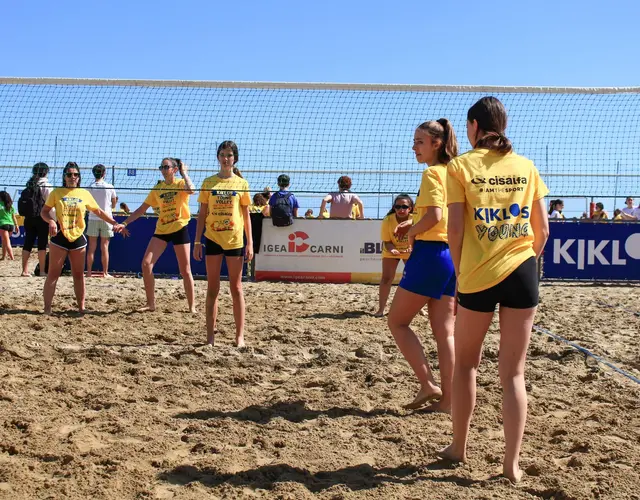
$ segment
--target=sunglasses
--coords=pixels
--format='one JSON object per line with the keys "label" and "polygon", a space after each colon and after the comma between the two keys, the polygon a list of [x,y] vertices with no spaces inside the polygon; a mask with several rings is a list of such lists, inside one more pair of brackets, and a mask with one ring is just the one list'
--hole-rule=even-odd
{"label": "sunglasses", "polygon": [[78,173],[68,172],[64,175],[68,178],[79,178],[80,174]]}
{"label": "sunglasses", "polygon": [[404,209],[402,210],[406,210],[412,208],[408,205],[402,204],[404,205],[397,204],[395,206],[394,204],[394,209],[399,210]]}

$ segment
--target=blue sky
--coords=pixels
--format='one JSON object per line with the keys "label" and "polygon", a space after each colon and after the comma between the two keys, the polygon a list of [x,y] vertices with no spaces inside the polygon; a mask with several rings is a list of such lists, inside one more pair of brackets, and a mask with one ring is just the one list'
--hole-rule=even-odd
{"label": "blue sky", "polygon": [[[489,7],[470,2],[301,2],[90,2],[5,2],[2,8],[4,31],[0,47],[2,53],[1,76],[155,79],[554,86],[640,86],[640,2],[612,1],[604,6],[591,1],[544,2],[492,2]],[[464,111],[479,95],[414,95],[407,105],[403,95],[367,96],[356,106],[337,93],[328,102],[316,95],[302,107],[286,97],[243,96],[243,103],[219,109],[207,92],[189,94],[165,89],[129,100],[132,92],[122,91],[91,95],[80,89],[47,89],[29,94],[0,93],[0,99],[11,104],[0,110],[1,165],[28,165],[53,156],[53,139],[57,136],[56,156],[60,165],[69,158],[87,165],[98,163],[154,168],[165,153],[183,157],[203,171],[196,175],[198,181],[215,165],[215,140],[232,137],[240,143],[243,169],[295,169],[312,157],[311,169],[343,168],[343,173],[364,168],[400,168],[414,172],[399,185],[393,175],[354,177],[354,191],[397,190],[416,192],[420,169],[409,151],[413,126],[436,112],[453,119],[463,151],[469,148],[464,133]],[[509,132],[518,151],[533,157],[542,172],[614,172],[620,160],[620,173],[636,173],[640,161],[638,99],[616,96],[596,101],[560,95],[542,102],[536,95],[504,96],[511,115]],[[381,118],[375,132],[335,138],[353,126],[353,116],[331,122],[331,103],[365,110],[368,120]],[[627,190],[622,179],[619,190],[605,179],[576,179],[568,192],[558,179],[551,193],[563,195],[578,189],[591,196]],[[335,175],[296,177],[293,188],[323,191],[334,187]],[[177,127],[165,120],[158,124],[158,99],[183,115]],[[275,174],[249,174],[249,181],[255,189],[274,184]],[[264,131],[275,108],[281,121],[268,132],[255,132],[250,123],[263,120]],[[386,200],[379,209],[375,197],[365,200],[367,216],[384,215]],[[121,178],[118,183],[146,187],[156,173],[148,173],[147,177]],[[577,215],[584,210],[584,199],[565,205]],[[305,118],[313,114],[317,128],[304,128]],[[312,196],[302,204],[315,209],[320,201]],[[551,134],[539,128],[545,122],[554,127]],[[335,135],[318,141],[317,132]],[[606,208],[622,205],[610,198]],[[224,117],[212,125],[211,115]],[[551,145],[548,165],[545,147]],[[140,201],[139,194],[124,201]],[[190,123],[188,116],[203,115]],[[636,189],[638,179],[627,185]]]}
{"label": "blue sky", "polygon": [[129,1],[89,2],[85,1],[4,0],[2,8],[3,28],[1,73],[5,76],[37,76],[274,81],[330,81],[334,82],[574,86],[634,86],[640,84],[640,2],[613,0],[604,3],[591,0],[492,1],[488,3],[467,1],[431,2],[424,1],[326,0],[321,2],[289,1]]}

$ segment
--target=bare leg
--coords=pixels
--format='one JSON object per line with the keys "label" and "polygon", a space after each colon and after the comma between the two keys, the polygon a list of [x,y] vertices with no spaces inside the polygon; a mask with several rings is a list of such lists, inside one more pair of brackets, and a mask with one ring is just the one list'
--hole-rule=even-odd
{"label": "bare leg", "polygon": [[223,254],[219,255],[207,255],[205,259],[208,285],[207,289],[206,308],[206,316],[207,344],[214,345],[215,340],[215,333],[218,310],[218,296],[220,288],[220,276]]}
{"label": "bare leg", "polygon": [[379,290],[379,306],[377,312],[373,315],[380,317],[384,316],[384,312],[392,286],[393,281],[399,263],[399,259],[387,258],[382,258],[382,275]]}
{"label": "bare leg", "polygon": [[441,386],[442,390],[442,398],[430,407],[430,411],[440,411],[449,413],[451,409],[451,402],[452,384],[454,364],[454,298],[449,296],[443,295],[440,300],[430,299],[428,303],[428,308],[431,327],[437,344]]}
{"label": "bare leg", "polygon": [[244,259],[243,257],[225,257],[227,264],[229,275],[229,283],[233,304],[233,310],[236,329],[236,345],[239,347],[244,347],[245,309],[245,301],[242,286],[242,270]]}
{"label": "bare leg", "polygon": [[92,276],[92,272],[95,254],[97,246],[97,242],[98,238],[93,236],[88,236],[87,264],[87,276],[90,277]]}
{"label": "bare leg", "polygon": [[421,387],[420,391],[413,402],[404,407],[411,409],[418,408],[429,401],[440,398],[442,394],[434,379],[425,356],[423,348],[417,336],[410,327],[410,323],[429,299],[399,287],[397,288],[388,316],[388,325],[397,345],[419,380]]}
{"label": "bare leg", "polygon": [[28,271],[28,263],[30,256],[31,252],[23,249],[22,256],[22,274],[20,275],[27,277],[27,276],[31,276],[29,272]]}
{"label": "bare leg", "polygon": [[145,289],[147,305],[137,310],[140,312],[155,311],[156,306],[155,301],[155,281],[153,273],[153,267],[164,251],[167,246],[166,242],[156,237],[152,237],[149,243],[142,261],[143,280]]}
{"label": "bare leg", "polygon": [[452,390],[453,443],[441,451],[440,455],[445,458],[457,461],[466,461],[466,450],[470,423],[476,400],[476,374],[481,358],[482,343],[493,317],[493,312],[489,313],[475,312],[458,305],[454,334],[455,344],[455,361]]}
{"label": "bare leg", "polygon": [[58,279],[59,278],[68,252],[64,249],[51,244],[50,253],[50,262],[49,272],[45,281],[43,290],[44,306],[44,314],[50,315],[52,312],[52,303],[55,292]]}
{"label": "bare leg", "polygon": [[3,258],[7,255],[9,260],[14,260],[14,256],[12,247],[10,239],[10,233],[4,230],[0,230],[2,240],[3,254]]}
{"label": "bare leg", "polygon": [[537,308],[523,309],[516,309],[500,307],[500,327],[501,331],[499,359],[499,370],[500,378],[503,389],[503,417],[505,440],[505,456],[503,466],[503,474],[514,483],[521,479],[522,473],[519,467],[519,457],[527,413],[527,398],[524,375],[526,355],[535,314]]}
{"label": "bare leg", "polygon": [[85,309],[85,280],[84,275],[85,265],[86,249],[82,247],[82,249],[70,251],[68,254],[71,265],[71,268],[74,286],[74,290],[79,312],[83,313]]}
{"label": "bare leg", "polygon": [[108,272],[109,260],[109,247],[110,239],[109,237],[101,236],[100,242],[101,250],[101,260],[103,271],[103,277],[110,277]]}
{"label": "bare leg", "polygon": [[174,245],[174,249],[178,263],[181,276],[182,276],[189,309],[190,313],[196,313],[195,301],[194,283],[190,265],[191,247],[190,243],[179,245]]}
{"label": "bare leg", "polygon": [[46,249],[44,250],[38,250],[38,255],[40,271],[40,277],[47,276],[46,267],[46,256],[47,252]]}

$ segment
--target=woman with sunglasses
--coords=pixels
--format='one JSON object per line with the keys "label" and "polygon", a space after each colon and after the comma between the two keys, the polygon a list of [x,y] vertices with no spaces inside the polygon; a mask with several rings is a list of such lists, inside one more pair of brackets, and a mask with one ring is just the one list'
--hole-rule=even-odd
{"label": "woman with sunglasses", "polygon": [[[68,162],[63,171],[63,187],[54,189],[48,197],[43,207],[40,215],[49,226],[50,241],[49,270],[44,286],[44,313],[50,315],[52,311],[52,303],[58,279],[61,273],[66,257],[70,259],[75,294],[79,312],[83,314],[85,307],[85,280],[84,275],[87,240],[84,234],[85,226],[85,216],[87,209],[106,222],[113,225],[114,232],[118,233],[124,230],[124,226],[100,209],[94,198],[87,190],[80,188],[81,179],[79,167],[75,162]],[[55,208],[56,221],[51,216],[51,212]]]}
{"label": "woman with sunglasses", "polygon": [[[252,229],[249,208],[251,201],[248,182],[234,173],[234,168],[239,158],[238,146],[232,141],[224,141],[218,147],[217,154],[220,172],[203,180],[198,199],[200,206],[195,237],[193,255],[198,262],[202,259],[202,238],[203,232],[205,237],[205,255],[207,278],[206,318],[207,340],[208,345],[214,345],[218,308],[218,296],[220,288],[220,276],[222,261],[226,260],[229,276],[229,286],[232,299],[236,334],[236,346],[244,347],[245,311],[245,303],[242,286],[243,260],[250,261],[253,257],[253,246]],[[246,251],[244,248],[243,234],[246,238]]]}
{"label": "woman with sunglasses", "polygon": [[396,197],[393,207],[383,220],[381,228],[381,238],[383,246],[382,251],[382,274],[379,289],[379,306],[377,311],[373,316],[380,317],[384,316],[384,312],[398,265],[400,260],[406,261],[409,257],[411,249],[409,245],[408,236],[406,234],[401,235],[395,231],[396,227],[403,222],[412,222],[411,215],[414,206],[413,201],[409,195],[405,194],[401,194]]}
{"label": "woman with sunglasses", "polygon": [[[388,324],[398,346],[419,380],[421,387],[415,399],[404,408],[416,409],[432,401],[429,411],[449,412],[451,404],[451,385],[454,362],[453,330],[454,318],[455,275],[447,238],[446,165],[457,155],[458,149],[455,133],[451,124],[446,118],[441,119],[423,123],[415,130],[413,150],[419,163],[429,165],[424,171],[417,199],[413,226],[405,222],[397,226],[397,234],[407,234],[412,250],[389,313]],[[426,304],[431,327],[437,346],[442,389],[436,384],[419,339],[409,325]]]}
{"label": "woman with sunglasses", "polygon": [[[192,314],[196,312],[194,296],[194,283],[190,265],[190,239],[187,227],[191,217],[189,206],[189,196],[195,192],[195,188],[187,172],[188,166],[179,159],[168,157],[163,159],[159,168],[164,180],[159,181],[149,194],[142,205],[137,209],[123,222],[124,226],[129,225],[141,216],[151,207],[158,209],[158,219],[154,234],[149,243],[143,258],[142,265],[143,278],[147,305],[137,310],[140,312],[155,311],[156,307],[155,296],[155,282],[153,272],[153,267],[165,250],[168,244],[172,242],[178,263],[179,271],[182,277],[189,310]],[[176,179],[177,172],[181,175],[183,179]]]}

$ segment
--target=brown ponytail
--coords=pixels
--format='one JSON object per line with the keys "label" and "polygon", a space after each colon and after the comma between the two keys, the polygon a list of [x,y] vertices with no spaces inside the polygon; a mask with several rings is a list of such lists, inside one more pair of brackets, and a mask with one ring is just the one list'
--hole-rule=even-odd
{"label": "brown ponytail", "polygon": [[473,145],[474,149],[483,148],[491,150],[503,155],[512,152],[513,148],[511,141],[504,135],[507,125],[507,115],[506,110],[503,105],[496,97],[490,96],[482,98],[478,101],[468,110],[467,119],[470,122],[476,121],[478,125],[478,130],[483,132],[483,136]]}
{"label": "brown ponytail", "polygon": [[452,159],[458,155],[458,148],[457,139],[453,127],[448,119],[444,118],[437,119],[439,120],[425,122],[418,126],[419,129],[429,134],[432,138],[439,139],[441,142],[438,152],[438,162],[441,164],[448,164]]}

